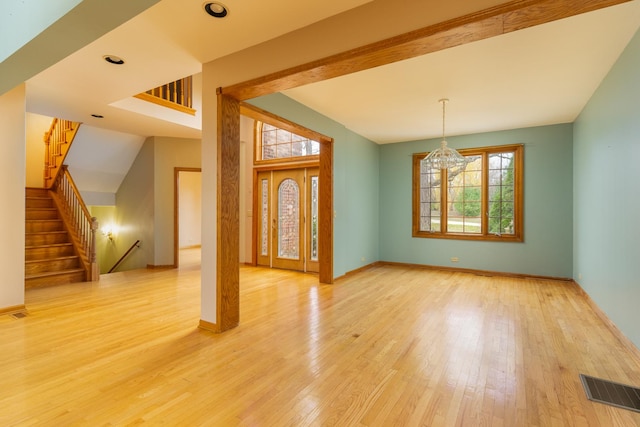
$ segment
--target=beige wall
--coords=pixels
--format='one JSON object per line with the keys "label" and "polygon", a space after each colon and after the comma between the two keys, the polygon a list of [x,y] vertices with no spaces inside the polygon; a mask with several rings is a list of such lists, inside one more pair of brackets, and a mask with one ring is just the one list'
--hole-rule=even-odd
{"label": "beige wall", "polygon": [[53,118],[31,113],[26,113],[26,187],[43,187],[43,181],[44,159],[45,154],[44,135],[50,128]]}
{"label": "beige wall", "polygon": [[164,137],[154,137],[155,154],[154,159],[154,192],[155,210],[154,225],[155,233],[153,265],[160,266],[173,265],[174,261],[174,171],[175,167],[200,168],[201,162],[201,142],[197,139],[187,139]]}
{"label": "beige wall", "polygon": [[117,253],[116,260],[126,252],[136,240],[141,240],[140,247],[133,250],[116,271],[121,271],[152,266],[171,266],[174,262],[174,171],[175,167],[200,168],[200,140],[165,137],[149,137],[145,142],[116,193],[115,224],[117,234],[109,249]]}
{"label": "beige wall", "polygon": [[239,261],[242,263],[248,263],[252,262],[252,223],[253,219],[252,215],[253,203],[253,158],[254,136],[254,120],[245,116],[241,116],[240,125],[240,139],[241,143],[240,158],[240,220],[240,256]]}
{"label": "beige wall", "polygon": [[0,97],[0,127],[3,139],[3,152],[0,158],[0,193],[3,199],[3,203],[11,209],[2,209],[0,225],[0,234],[3,239],[3,243],[0,247],[0,269],[2,276],[0,283],[0,309],[24,305],[24,258],[25,236],[25,163],[26,122],[25,111],[25,85],[21,84]]}
{"label": "beige wall", "polygon": [[201,240],[201,172],[181,171],[179,174],[179,248],[186,248],[200,246]]}
{"label": "beige wall", "polygon": [[[117,249],[116,242],[119,242],[119,234],[116,219],[116,206],[90,206],[91,215],[97,218],[99,225],[99,229],[96,235],[96,249],[100,273],[105,274],[117,261],[122,254],[118,254]],[[112,239],[109,239],[105,233],[110,230],[112,234]]]}
{"label": "beige wall", "polygon": [[153,138],[148,138],[143,145],[129,171],[122,182],[116,195],[116,225],[118,229],[117,236],[113,243],[113,250],[121,257],[136,240],[141,240],[141,246],[133,251],[116,271],[144,268],[149,264],[153,264],[154,256],[154,156],[155,147]]}

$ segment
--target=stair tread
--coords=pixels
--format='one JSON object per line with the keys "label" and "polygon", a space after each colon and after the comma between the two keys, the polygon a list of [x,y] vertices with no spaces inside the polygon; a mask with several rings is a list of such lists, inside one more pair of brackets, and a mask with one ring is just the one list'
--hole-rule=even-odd
{"label": "stair tread", "polygon": [[30,232],[26,232],[25,235],[28,236],[40,235],[55,234],[67,233],[67,231],[65,230],[55,230],[53,231],[46,231]]}
{"label": "stair tread", "polygon": [[31,279],[45,277],[49,277],[66,274],[84,273],[84,268],[75,268],[73,269],[62,270],[54,271],[42,272],[31,274],[26,274],[24,279]]}
{"label": "stair tread", "polygon": [[70,242],[64,242],[60,243],[47,244],[37,245],[31,245],[25,246],[25,249],[44,248],[61,247],[66,246],[70,246],[74,245]]}
{"label": "stair tread", "polygon": [[53,196],[48,189],[27,187],[25,197],[25,284],[26,288],[50,286],[67,283],[85,282],[87,273],[83,264],[83,257],[74,252],[73,234],[64,228],[65,222],[60,213]]}
{"label": "stair tread", "polygon": [[69,255],[69,256],[46,258],[34,260],[25,260],[25,264],[30,263],[36,263],[46,261],[59,261],[68,259],[79,258],[77,255]]}

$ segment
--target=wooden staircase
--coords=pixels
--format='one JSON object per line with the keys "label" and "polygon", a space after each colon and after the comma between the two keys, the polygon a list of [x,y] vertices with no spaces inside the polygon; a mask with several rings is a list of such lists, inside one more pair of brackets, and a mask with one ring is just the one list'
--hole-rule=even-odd
{"label": "wooden staircase", "polygon": [[26,188],[25,259],[25,288],[31,288],[86,281],[87,275],[79,257],[74,248],[70,235],[67,230],[49,191],[42,188]]}

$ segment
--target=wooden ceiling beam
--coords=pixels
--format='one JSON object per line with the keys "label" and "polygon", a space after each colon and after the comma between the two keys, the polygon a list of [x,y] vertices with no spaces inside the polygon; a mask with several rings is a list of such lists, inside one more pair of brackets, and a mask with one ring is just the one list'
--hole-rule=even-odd
{"label": "wooden ceiling beam", "polygon": [[420,29],[311,62],[223,88],[222,93],[241,101],[329,79],[380,66],[500,35],[630,1],[631,0],[516,0],[510,2]]}

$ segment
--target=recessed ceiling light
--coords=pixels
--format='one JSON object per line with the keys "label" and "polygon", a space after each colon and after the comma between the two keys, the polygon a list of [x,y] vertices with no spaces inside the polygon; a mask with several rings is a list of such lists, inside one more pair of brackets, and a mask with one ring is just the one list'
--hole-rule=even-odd
{"label": "recessed ceiling light", "polygon": [[223,4],[216,2],[208,2],[203,5],[205,12],[213,17],[218,18],[225,18],[228,14],[228,9]]}
{"label": "recessed ceiling light", "polygon": [[121,65],[125,63],[125,61],[121,58],[117,56],[113,55],[104,55],[103,58],[106,62],[117,65]]}
{"label": "recessed ceiling light", "polygon": [[91,114],[92,117],[101,119],[105,117],[103,115],[95,114]]}

